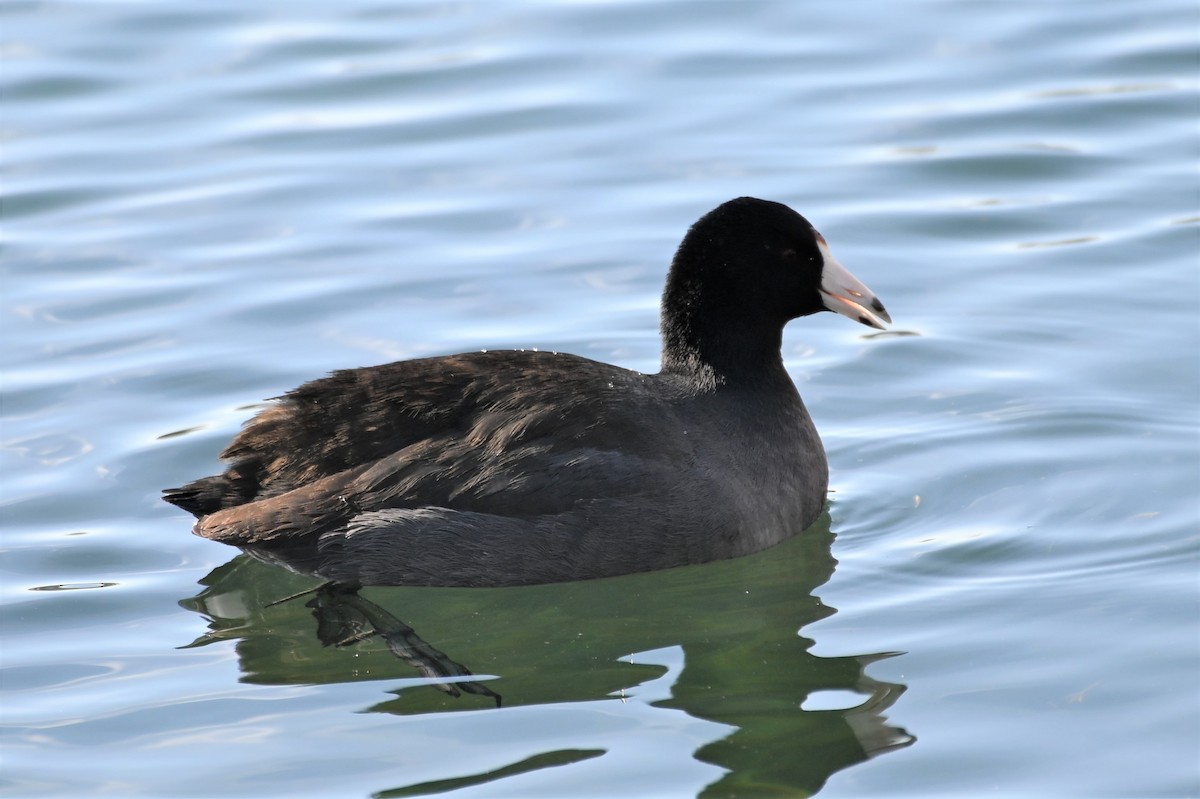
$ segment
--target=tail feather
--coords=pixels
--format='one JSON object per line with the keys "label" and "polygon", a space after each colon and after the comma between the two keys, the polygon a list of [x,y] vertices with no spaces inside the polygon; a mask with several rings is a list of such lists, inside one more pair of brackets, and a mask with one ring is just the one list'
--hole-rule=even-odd
{"label": "tail feather", "polygon": [[177,506],[199,518],[223,509],[243,504],[253,499],[255,491],[252,487],[245,485],[245,480],[231,479],[228,473],[199,479],[179,488],[166,489],[163,493],[163,500]]}

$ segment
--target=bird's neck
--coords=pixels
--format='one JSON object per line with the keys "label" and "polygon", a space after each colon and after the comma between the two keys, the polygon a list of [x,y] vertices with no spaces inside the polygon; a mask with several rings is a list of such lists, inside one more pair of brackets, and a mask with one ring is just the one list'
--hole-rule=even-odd
{"label": "bird's neck", "polygon": [[706,388],[768,386],[783,381],[790,381],[783,364],[781,352],[782,326],[755,320],[725,320],[720,317],[698,313],[689,314],[685,311],[663,319],[661,327],[663,346],[661,372],[681,375],[698,382]]}

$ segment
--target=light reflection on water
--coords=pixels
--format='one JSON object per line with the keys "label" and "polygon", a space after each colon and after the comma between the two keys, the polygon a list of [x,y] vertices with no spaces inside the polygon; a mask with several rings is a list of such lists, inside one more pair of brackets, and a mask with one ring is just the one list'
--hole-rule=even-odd
{"label": "light reflection on water", "polygon": [[[1172,0],[1145,5],[797,4],[449,4],[170,7],[32,4],[5,7],[3,159],[3,467],[6,774],[13,795],[74,796],[104,786],[127,795],[384,795],[403,786],[468,795],[695,795],[807,788],[827,795],[966,796],[986,784],[1007,795],[1185,795],[1196,792],[1200,677],[1196,576],[1199,384],[1194,9]],[[324,649],[304,600],[266,607],[307,582],[186,534],[190,521],[158,501],[158,489],[213,472],[215,453],[265,399],[331,369],[475,348],[542,347],[652,371],[657,363],[657,294],[676,241],[702,211],[741,193],[786,201],[815,221],[842,260],[885,299],[899,332],[865,335],[833,318],[804,319],[788,329],[784,355],[830,450],[832,542],[815,533],[755,559],[591,584],[489,592],[388,589],[367,595],[505,697],[500,712],[442,695],[376,641]]]}

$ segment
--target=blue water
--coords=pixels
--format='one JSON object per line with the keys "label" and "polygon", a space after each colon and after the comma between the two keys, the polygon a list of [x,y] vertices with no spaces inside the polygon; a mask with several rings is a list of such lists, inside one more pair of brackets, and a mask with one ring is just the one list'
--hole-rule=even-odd
{"label": "blue water", "polygon": [[[10,3],[0,7],[3,386],[0,490],[3,512],[0,793],[6,796],[585,796],[1200,796],[1200,135],[1200,10],[1181,0],[985,4],[938,1],[817,4],[783,2],[352,3]],[[264,400],[331,369],[480,348],[543,347],[653,371],[658,361],[657,301],[667,262],[688,224],[723,200],[745,194],[788,202],[818,225],[839,258],[884,299],[899,332],[879,335],[827,313],[789,326],[784,357],[826,441],[833,476],[829,517],[779,549],[741,560],[591,583],[501,590],[368,589],[365,594],[504,699],[444,692],[377,641],[323,648],[305,600],[268,604],[314,583],[189,535],[190,518],[159,501],[159,490],[216,471],[216,453]]]}

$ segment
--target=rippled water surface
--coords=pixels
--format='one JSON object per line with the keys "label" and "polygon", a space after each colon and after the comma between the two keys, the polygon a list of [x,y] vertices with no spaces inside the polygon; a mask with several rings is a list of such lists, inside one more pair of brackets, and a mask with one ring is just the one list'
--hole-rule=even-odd
{"label": "rippled water surface", "polygon": [[[0,6],[3,380],[2,793],[11,796],[732,796],[1200,796],[1200,316],[1198,10],[1186,1],[1029,3],[354,2],[342,3],[10,3]],[[324,648],[305,600],[269,604],[314,582],[189,535],[190,518],[159,501],[159,490],[215,471],[215,454],[264,399],[332,369],[478,348],[541,347],[654,371],[658,292],[675,243],[701,213],[738,194],[782,200],[806,214],[894,315],[897,331],[879,336],[827,313],[789,326],[784,357],[826,441],[833,475],[829,515],[778,549],[739,560],[589,583],[512,589],[367,589],[362,596],[411,634],[407,661],[378,640]],[[454,662],[477,675],[438,688],[422,667]]]}

